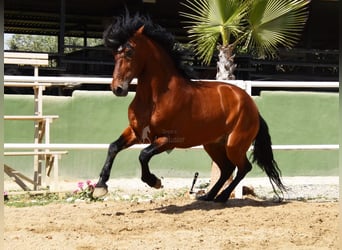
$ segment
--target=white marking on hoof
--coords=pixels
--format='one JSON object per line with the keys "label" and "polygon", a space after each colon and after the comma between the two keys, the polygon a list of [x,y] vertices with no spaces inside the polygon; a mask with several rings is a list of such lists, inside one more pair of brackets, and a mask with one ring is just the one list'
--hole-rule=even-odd
{"label": "white marking on hoof", "polygon": [[95,187],[95,189],[92,195],[94,198],[98,198],[104,196],[108,193],[108,189],[105,187]]}

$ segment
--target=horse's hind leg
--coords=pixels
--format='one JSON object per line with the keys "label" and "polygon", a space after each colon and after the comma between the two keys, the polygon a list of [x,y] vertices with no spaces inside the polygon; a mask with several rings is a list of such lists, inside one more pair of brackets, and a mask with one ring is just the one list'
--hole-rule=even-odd
{"label": "horse's hind leg", "polygon": [[240,182],[252,168],[252,166],[250,162],[249,162],[247,158],[245,158],[244,168],[239,168],[235,177],[228,187],[219,194],[215,199],[216,202],[226,202],[229,198],[231,194],[236,187]]}
{"label": "horse's hind leg", "polygon": [[213,144],[208,144],[204,145],[204,148],[209,155],[212,159],[218,166],[220,170],[220,176],[218,180],[209,191],[208,193],[203,196],[199,197],[199,200],[212,201],[228,179],[231,175],[232,174],[235,167],[232,163],[227,157],[224,143],[215,143]]}
{"label": "horse's hind leg", "polygon": [[237,168],[237,173],[234,179],[227,188],[220,193],[215,199],[215,201],[220,202],[225,202],[229,199],[230,195],[239,183],[253,167],[246,157],[246,153],[254,137],[252,133],[231,133],[228,139],[226,147],[226,154],[228,158]]}

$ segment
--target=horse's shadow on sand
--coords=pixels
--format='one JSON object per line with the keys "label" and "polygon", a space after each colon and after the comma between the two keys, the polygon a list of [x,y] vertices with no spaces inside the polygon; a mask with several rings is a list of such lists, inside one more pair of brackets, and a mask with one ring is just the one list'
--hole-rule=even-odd
{"label": "horse's shadow on sand", "polygon": [[[233,199],[229,200],[225,203],[220,203],[203,201],[195,200],[189,204],[181,205],[173,205],[161,206],[150,210],[157,211],[167,214],[181,214],[188,211],[199,210],[209,211],[212,210],[217,210],[233,208],[254,207],[271,207],[285,205],[289,202],[285,201],[278,202],[280,201],[266,200],[257,200],[249,198],[245,198],[243,199]],[[138,210],[137,213],[144,213],[146,210]]]}

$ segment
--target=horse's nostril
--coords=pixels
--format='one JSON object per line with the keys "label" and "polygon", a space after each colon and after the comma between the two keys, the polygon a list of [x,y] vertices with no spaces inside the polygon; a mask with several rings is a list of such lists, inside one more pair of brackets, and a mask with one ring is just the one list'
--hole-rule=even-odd
{"label": "horse's nostril", "polygon": [[120,86],[119,86],[114,90],[114,94],[119,95],[121,95],[123,92],[123,88]]}

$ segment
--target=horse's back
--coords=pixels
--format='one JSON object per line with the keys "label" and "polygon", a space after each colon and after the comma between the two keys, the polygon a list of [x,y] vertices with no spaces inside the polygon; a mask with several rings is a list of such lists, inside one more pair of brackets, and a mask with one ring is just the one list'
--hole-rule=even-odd
{"label": "horse's back", "polygon": [[197,97],[199,101],[203,101],[200,99],[209,100],[211,102],[205,102],[205,105],[219,105],[222,110],[226,113],[236,112],[240,113],[241,112],[253,113],[258,112],[257,108],[254,101],[248,93],[243,89],[233,84],[217,81],[200,81],[194,83],[198,87],[194,87],[197,94],[196,99]]}
{"label": "horse's back", "polygon": [[225,91],[226,95],[230,96],[231,95],[241,95],[241,97],[250,98],[250,97],[246,91],[238,86],[234,84],[228,82],[218,81],[193,81],[195,87],[197,85],[203,87],[203,89],[214,89],[218,90],[219,89]]}

